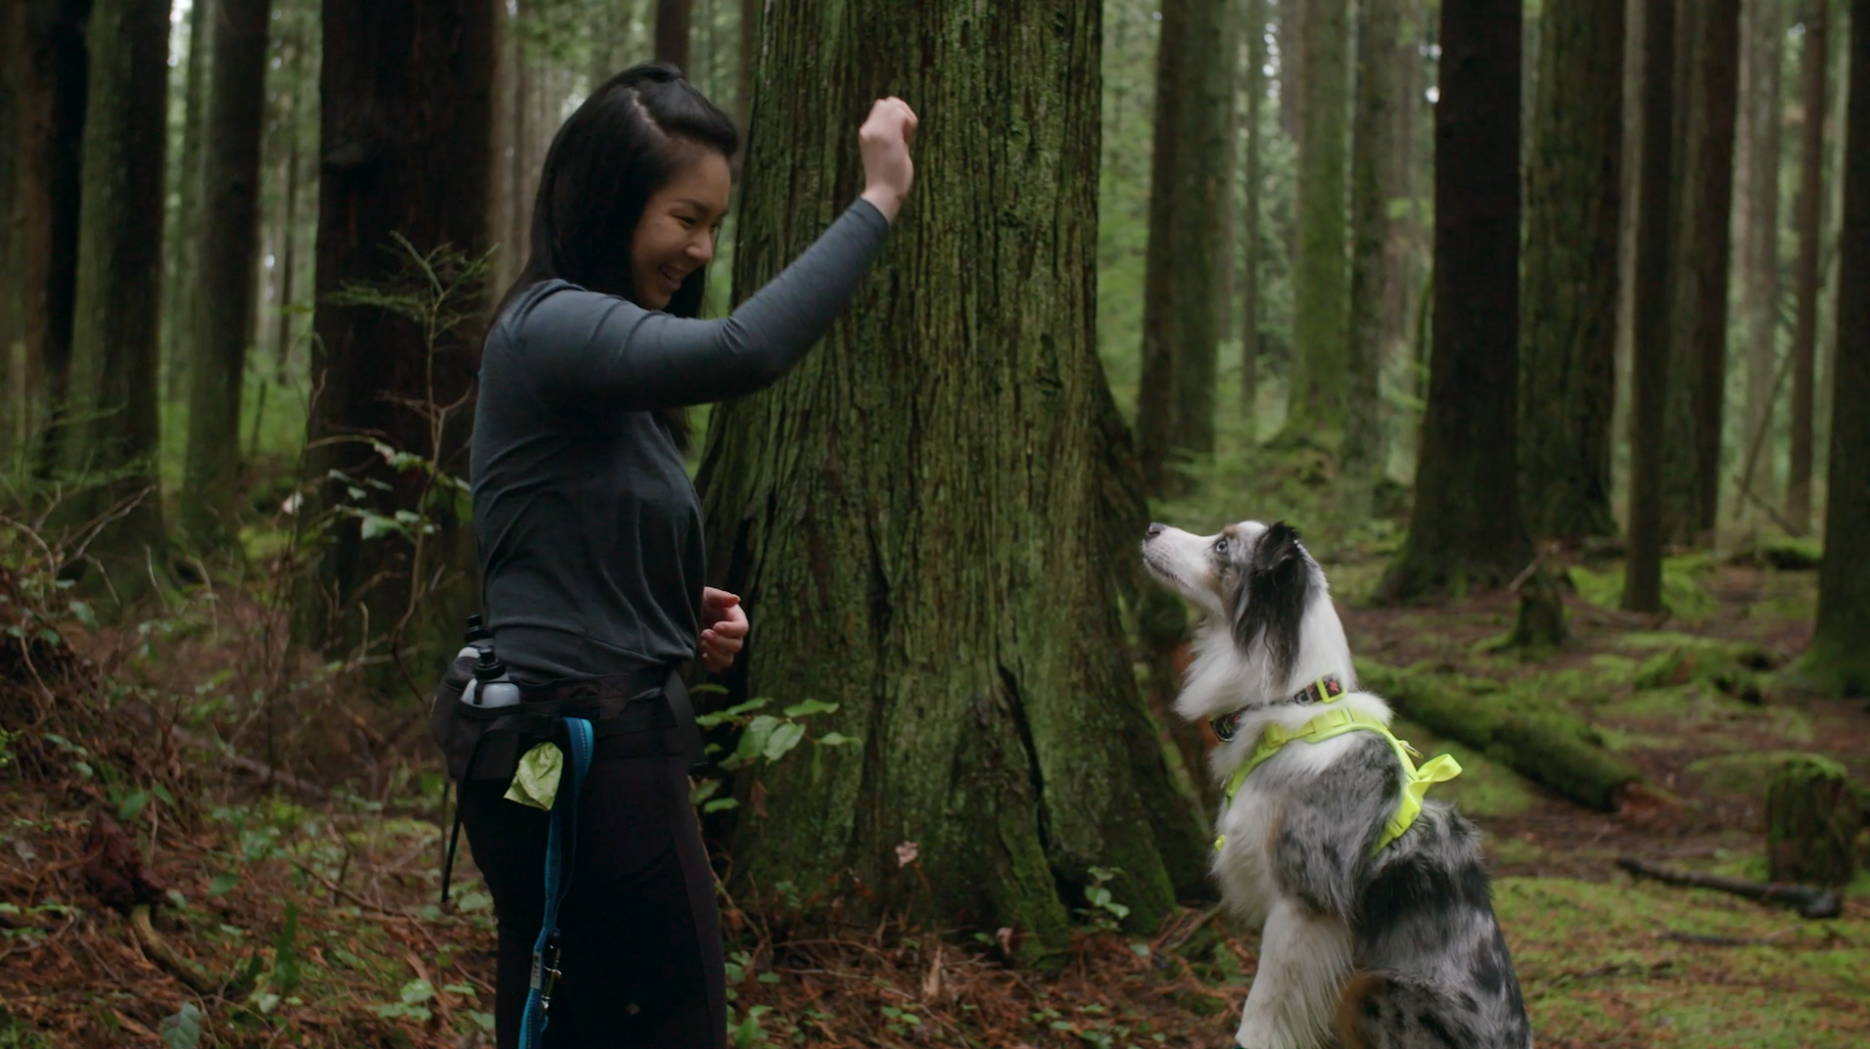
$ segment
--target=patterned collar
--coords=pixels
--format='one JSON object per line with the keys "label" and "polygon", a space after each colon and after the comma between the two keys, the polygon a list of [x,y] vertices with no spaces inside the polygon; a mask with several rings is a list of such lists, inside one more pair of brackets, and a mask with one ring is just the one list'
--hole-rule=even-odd
{"label": "patterned collar", "polygon": [[1211,726],[1222,742],[1232,741],[1235,737],[1240,719],[1247,713],[1270,706],[1293,704],[1302,705],[1332,703],[1346,692],[1337,675],[1328,675],[1318,679],[1287,698],[1273,703],[1249,705],[1209,719]]}

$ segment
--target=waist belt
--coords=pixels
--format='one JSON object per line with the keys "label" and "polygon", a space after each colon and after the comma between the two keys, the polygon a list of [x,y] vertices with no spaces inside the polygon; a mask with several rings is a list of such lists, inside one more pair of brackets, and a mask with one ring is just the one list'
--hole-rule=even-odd
{"label": "waist belt", "polygon": [[[704,763],[702,737],[686,687],[676,667],[651,667],[621,675],[520,686],[521,704],[486,708],[455,700],[452,713],[473,738],[458,776],[462,784],[475,779],[509,778],[525,743],[546,739],[564,748],[572,741],[567,731],[568,720],[579,720],[592,742],[590,757],[629,757],[656,754],[685,755],[692,770]],[[445,853],[442,874],[441,902],[445,907],[463,817],[458,801]]]}

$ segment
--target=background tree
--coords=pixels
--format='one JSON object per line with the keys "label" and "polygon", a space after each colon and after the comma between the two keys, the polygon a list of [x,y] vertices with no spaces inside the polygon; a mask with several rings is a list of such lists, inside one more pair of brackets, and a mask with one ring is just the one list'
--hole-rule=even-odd
{"label": "background tree", "polygon": [[1400,313],[1391,307],[1403,293],[1396,285],[1404,274],[1392,262],[1392,244],[1400,213],[1397,205],[1407,191],[1409,152],[1404,148],[1408,125],[1401,115],[1413,105],[1407,81],[1407,62],[1397,56],[1415,54],[1414,12],[1399,0],[1389,3],[1365,3],[1360,10],[1351,189],[1351,256],[1349,310],[1350,322],[1344,412],[1343,468],[1348,482],[1345,494],[1353,505],[1364,502],[1383,473],[1388,453],[1380,378],[1399,332]]}
{"label": "background tree", "polygon": [[1263,143],[1262,112],[1266,91],[1267,35],[1268,29],[1266,0],[1245,0],[1240,44],[1246,58],[1241,80],[1245,99],[1242,137],[1245,154],[1243,165],[1244,198],[1241,242],[1243,262],[1241,287],[1241,370],[1239,390],[1239,412],[1252,419],[1257,399],[1262,320],[1261,295]]}
{"label": "background tree", "polygon": [[1137,419],[1138,452],[1150,492],[1160,496],[1187,487],[1186,477],[1176,480],[1173,459],[1214,451],[1214,393],[1220,317],[1224,305],[1219,260],[1227,243],[1223,235],[1231,152],[1226,135],[1232,75],[1227,5],[1219,0],[1165,0],[1162,11],[1150,197],[1150,223],[1144,303],[1142,370]]}
{"label": "background tree", "polygon": [[1817,339],[1824,159],[1823,155],[1828,56],[1828,0],[1808,0],[1803,15],[1801,55],[1802,83],[1800,186],[1797,198],[1795,219],[1799,244],[1794,275],[1796,313],[1791,350],[1792,389],[1789,410],[1790,436],[1788,474],[1786,488],[1786,525],[1796,535],[1810,531],[1814,440]]}
{"label": "background tree", "polygon": [[153,576],[164,574],[164,528],[156,478],[158,325],[161,254],[165,76],[169,11],[167,0],[96,0],[85,34],[90,56],[81,168],[81,203],[72,343],[73,430],[63,451],[67,470],[80,477],[82,488],[66,510],[70,523],[99,525],[87,553],[102,571],[104,585],[126,605],[149,591]]}
{"label": "background tree", "polygon": [[1848,24],[1848,98],[1844,136],[1842,229],[1839,242],[1840,289],[1853,289],[1838,296],[1836,366],[1833,373],[1834,404],[1827,476],[1824,557],[1820,568],[1817,619],[1811,647],[1797,669],[1829,695],[1870,696],[1870,530],[1864,526],[1870,519],[1870,414],[1855,408],[1870,399],[1870,296],[1861,292],[1870,286],[1870,3],[1855,0]]}
{"label": "background tree", "polygon": [[1293,348],[1288,419],[1284,433],[1290,438],[1324,436],[1324,444],[1336,449],[1347,399],[1348,355],[1345,178],[1349,143],[1350,47],[1352,32],[1348,0],[1305,0],[1301,7],[1299,68],[1296,80],[1282,78],[1282,86],[1296,90],[1298,158],[1297,170],[1297,242],[1293,281]]}
{"label": "background tree", "polygon": [[216,0],[191,0],[188,15],[186,66],[183,80],[182,135],[168,173],[177,206],[166,211],[168,218],[165,243],[169,266],[161,315],[165,399],[173,404],[186,398],[188,368],[199,342],[200,283],[188,277],[199,268],[201,197],[206,151],[202,148],[208,93],[211,85],[212,33]]}
{"label": "background tree", "polygon": [[1640,178],[1637,211],[1633,345],[1631,369],[1630,457],[1628,513],[1628,554],[1622,607],[1628,611],[1654,612],[1661,611],[1661,554],[1663,535],[1661,490],[1663,423],[1670,366],[1669,344],[1671,191],[1674,177],[1670,120],[1674,102],[1674,8],[1670,0],[1645,0],[1642,27]]}
{"label": "background tree", "polygon": [[182,502],[182,526],[191,539],[202,545],[217,543],[235,530],[232,517],[240,465],[240,424],[245,363],[254,328],[255,266],[259,211],[261,136],[265,107],[265,72],[271,0],[222,0],[212,25],[213,73],[208,105],[207,138],[211,145],[202,159],[203,220],[200,226],[198,282],[214,294],[195,298],[200,314],[192,329],[199,335],[190,375],[186,485],[191,497]]}
{"label": "background tree", "polygon": [[[772,391],[716,408],[701,472],[715,581],[744,595],[761,633],[744,658],[753,694],[835,701],[833,728],[863,740],[862,749],[820,748],[736,786],[765,810],[735,831],[736,876],[744,886],[861,884],[841,897],[846,913],[909,910],[981,927],[1018,929],[1022,955],[1060,949],[1066,940],[1067,887],[1090,883],[1092,866],[1119,867],[1130,927],[1151,928],[1181,889],[1198,892],[1206,844],[1193,814],[1173,792],[1150,721],[1137,699],[1117,621],[1111,582],[1146,523],[1139,504],[1116,516],[1112,457],[1127,445],[1093,348],[1099,9],[864,2],[831,24],[806,0],[770,3],[754,95],[761,130],[752,138],[734,288],[757,289],[817,235],[859,189],[852,129],[877,95],[899,93],[926,115],[916,143],[918,182],[879,267],[833,335]],[[965,6],[987,49],[948,29]],[[928,48],[929,61],[905,66],[892,56]],[[992,110],[1001,120],[933,119]]]}
{"label": "background tree", "polygon": [[37,439],[41,473],[59,461],[61,428],[53,421],[68,408],[72,328],[76,283],[81,183],[81,160],[89,61],[84,36],[91,0],[35,0],[12,8],[7,16],[17,30],[10,52],[18,57],[11,73],[17,88],[15,213],[19,216],[20,295],[24,377],[35,396],[36,418],[25,420],[26,440]]}
{"label": "background tree", "polygon": [[672,63],[686,70],[689,63],[692,0],[656,0],[656,16],[654,46],[654,55],[657,60]]}
{"label": "background tree", "polygon": [[1526,182],[1526,230],[1520,335],[1520,492],[1529,530],[1534,536],[1573,539],[1614,534],[1616,526],[1611,514],[1611,420],[1615,389],[1615,339],[1620,202],[1624,20],[1622,0],[1555,0],[1544,7],[1542,42]]}
{"label": "background tree", "polygon": [[[478,324],[442,328],[420,316],[433,290],[396,237],[428,259],[448,250],[473,260],[485,251],[494,32],[492,0],[396,5],[360,0],[327,0],[323,13],[323,59],[320,77],[320,181],[312,370],[316,392],[307,425],[306,519],[320,525],[295,608],[295,635],[326,653],[398,635],[440,648],[456,635],[468,602],[465,500],[455,488],[399,454],[434,463],[441,473],[464,477],[470,386],[477,359]],[[445,316],[459,320],[484,310],[484,288],[443,264],[439,286],[450,290]],[[348,480],[333,485],[332,470]]]}
{"label": "background tree", "polygon": [[1508,581],[1525,565],[1530,552],[1519,508],[1516,465],[1517,367],[1521,12],[1518,5],[1499,5],[1479,0],[1442,0],[1440,86],[1435,119],[1435,233],[1433,354],[1408,538],[1380,585],[1380,597],[1393,601]]}
{"label": "background tree", "polygon": [[1676,82],[1687,89],[1678,106],[1682,127],[1678,191],[1683,195],[1675,228],[1678,276],[1671,284],[1673,309],[1671,382],[1667,396],[1663,450],[1663,525],[1665,537],[1685,544],[1712,532],[1717,509],[1725,377],[1739,14],[1739,0],[1702,0],[1679,7],[1677,38],[1682,44]]}
{"label": "background tree", "polygon": [[1749,499],[1765,506],[1775,486],[1774,458],[1767,446],[1777,393],[1776,373],[1779,302],[1779,192],[1782,112],[1781,73],[1786,6],[1779,0],[1748,0],[1743,9],[1740,104],[1737,120],[1736,196],[1738,211],[1733,270],[1738,277],[1740,325],[1744,332],[1745,378],[1738,489],[1730,518],[1754,511]]}

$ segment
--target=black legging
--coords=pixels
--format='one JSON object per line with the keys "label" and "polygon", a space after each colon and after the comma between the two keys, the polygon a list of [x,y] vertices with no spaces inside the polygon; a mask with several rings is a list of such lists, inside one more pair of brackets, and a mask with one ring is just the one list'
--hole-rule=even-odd
{"label": "black legging", "polygon": [[[685,757],[661,754],[661,731],[602,738],[579,801],[576,855],[569,890],[560,909],[563,975],[552,1000],[542,1049],[722,1049],[725,1039],[724,967],[718,909],[697,818],[689,801]],[[506,780],[469,782],[460,801],[472,853],[493,897],[499,936],[495,1011],[498,1049],[516,1049],[542,908],[543,860],[549,817],[544,811],[503,799]]]}

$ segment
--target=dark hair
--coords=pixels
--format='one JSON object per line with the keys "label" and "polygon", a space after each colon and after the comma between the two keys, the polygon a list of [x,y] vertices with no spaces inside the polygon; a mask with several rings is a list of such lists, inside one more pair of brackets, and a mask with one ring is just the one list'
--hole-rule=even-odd
{"label": "dark hair", "polygon": [[[500,311],[528,287],[545,280],[562,279],[591,290],[635,300],[628,246],[650,197],[700,150],[713,150],[731,160],[739,144],[734,123],[669,64],[643,64],[624,70],[597,88],[559,128],[546,154],[533,210],[528,260],[501,302]],[[699,312],[705,289],[705,266],[694,269],[663,310],[676,316],[693,317]],[[683,444],[687,431],[679,409],[665,415]]]}

